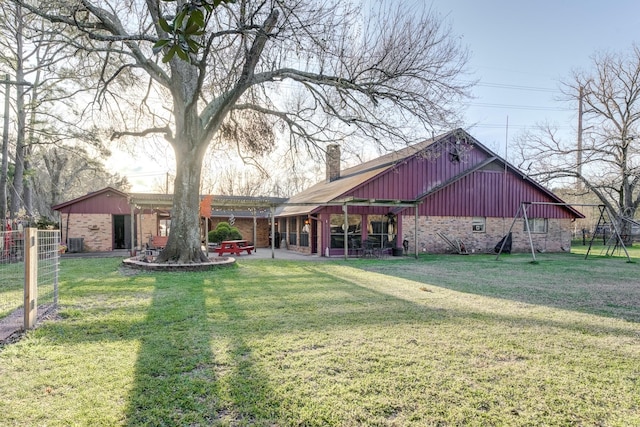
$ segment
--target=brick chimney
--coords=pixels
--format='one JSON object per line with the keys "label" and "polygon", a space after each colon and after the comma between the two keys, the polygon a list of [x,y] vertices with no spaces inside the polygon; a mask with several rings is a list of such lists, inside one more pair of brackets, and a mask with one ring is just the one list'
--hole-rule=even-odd
{"label": "brick chimney", "polygon": [[327,182],[331,182],[336,180],[340,178],[340,154],[341,156],[340,147],[338,144],[332,144],[327,146],[326,153],[326,178]]}

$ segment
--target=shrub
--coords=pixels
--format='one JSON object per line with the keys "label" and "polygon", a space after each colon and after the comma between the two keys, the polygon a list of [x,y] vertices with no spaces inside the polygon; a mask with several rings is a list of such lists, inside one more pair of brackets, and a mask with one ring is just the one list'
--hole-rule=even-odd
{"label": "shrub", "polygon": [[38,229],[58,229],[58,223],[45,217],[39,217],[35,224]]}
{"label": "shrub", "polygon": [[208,233],[208,241],[218,243],[225,240],[241,240],[242,236],[238,229],[230,226],[227,222],[219,222],[216,228]]}
{"label": "shrub", "polygon": [[233,227],[229,230],[229,233],[226,239],[224,240],[241,240],[244,238],[243,237],[237,228]]}

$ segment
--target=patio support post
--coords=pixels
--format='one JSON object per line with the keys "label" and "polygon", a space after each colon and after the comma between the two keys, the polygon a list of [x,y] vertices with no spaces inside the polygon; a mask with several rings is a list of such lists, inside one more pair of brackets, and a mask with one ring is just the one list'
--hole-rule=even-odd
{"label": "patio support post", "polygon": [[343,226],[344,236],[344,257],[346,261],[348,258],[348,208],[346,203],[344,203],[342,208],[344,213],[344,222]]}
{"label": "patio support post", "polygon": [[257,225],[256,208],[253,208],[253,238],[254,252],[257,252],[258,247],[257,242]]}
{"label": "patio support post", "polygon": [[271,205],[270,209],[271,225],[271,255],[272,259],[275,258],[275,250],[274,252],[275,244],[275,221],[274,217],[275,207]]}
{"label": "patio support post", "polygon": [[136,221],[135,220],[135,205],[132,203],[130,207],[130,230],[131,234],[130,243],[130,256],[134,256],[135,254],[136,229],[135,226]]}
{"label": "patio support post", "polygon": [[414,234],[415,238],[414,249],[414,253],[415,259],[418,259],[418,204],[417,202],[414,206]]}
{"label": "patio support post", "polygon": [[206,256],[208,257],[208,243],[209,223],[209,217],[204,216],[204,221],[205,228],[204,233],[204,251]]}

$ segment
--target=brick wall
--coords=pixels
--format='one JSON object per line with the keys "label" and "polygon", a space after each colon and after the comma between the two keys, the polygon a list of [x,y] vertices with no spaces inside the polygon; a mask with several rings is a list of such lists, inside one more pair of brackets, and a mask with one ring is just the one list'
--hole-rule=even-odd
{"label": "brick wall", "polygon": [[336,144],[332,144],[327,146],[326,151],[326,182],[332,182],[340,177],[340,158],[341,154],[340,146]]}
{"label": "brick wall", "polygon": [[151,237],[159,235],[158,226],[158,219],[156,213],[145,212],[145,213],[136,216],[138,223],[136,226],[137,239],[138,247],[140,248],[145,247],[146,244],[150,242]]}
{"label": "brick wall", "polygon": [[113,230],[112,215],[108,214],[71,214],[62,214],[62,241],[67,242],[69,238],[84,238],[83,247],[83,251],[113,251],[112,228]]}
{"label": "brick wall", "polygon": [[[69,214],[63,213],[61,217],[62,233],[62,241],[66,243],[67,237],[84,239],[83,245],[84,251],[113,251],[113,226],[111,214]],[[151,237],[159,235],[159,226],[158,215],[154,212],[146,212],[142,214],[136,214],[136,225],[135,230],[137,242],[137,249],[145,248],[145,244],[149,242]],[[260,247],[268,247],[270,230],[268,218],[256,218],[256,239],[255,246]],[[243,238],[252,242],[254,237],[254,227],[253,218],[235,218],[234,226],[238,228]],[[212,219],[211,230],[221,221],[228,221],[224,219]]]}
{"label": "brick wall", "polygon": [[[507,233],[513,222],[513,218],[486,218],[485,232],[472,232],[472,217],[418,217],[418,251],[429,253],[448,253],[452,251],[449,245],[436,233],[440,232],[451,240],[460,239],[469,253],[493,253],[494,248],[503,236]],[[538,251],[558,252],[570,249],[571,235],[571,219],[548,219],[548,233],[531,233],[534,249]],[[522,219],[518,219],[512,229],[513,238],[512,247],[512,252],[527,252],[531,250],[528,237]],[[413,216],[402,216],[403,239],[409,240],[409,252],[414,253],[414,238],[415,220]]]}
{"label": "brick wall", "polygon": [[[254,227],[253,218],[235,218],[234,224],[233,226],[237,228],[244,239],[253,243],[257,247],[269,247],[269,234],[270,232],[268,219],[264,218],[256,218],[256,242],[253,242],[254,235],[253,233]],[[228,222],[228,218],[212,218],[210,225],[210,230],[214,230],[220,222]]]}

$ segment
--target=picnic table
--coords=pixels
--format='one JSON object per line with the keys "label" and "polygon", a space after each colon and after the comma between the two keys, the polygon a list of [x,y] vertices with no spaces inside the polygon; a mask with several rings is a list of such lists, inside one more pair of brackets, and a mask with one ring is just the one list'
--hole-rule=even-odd
{"label": "picnic table", "polygon": [[217,252],[219,257],[226,253],[239,255],[245,250],[249,255],[256,248],[252,245],[249,245],[247,240],[233,240],[229,241],[224,241],[220,243],[221,244],[212,251]]}

